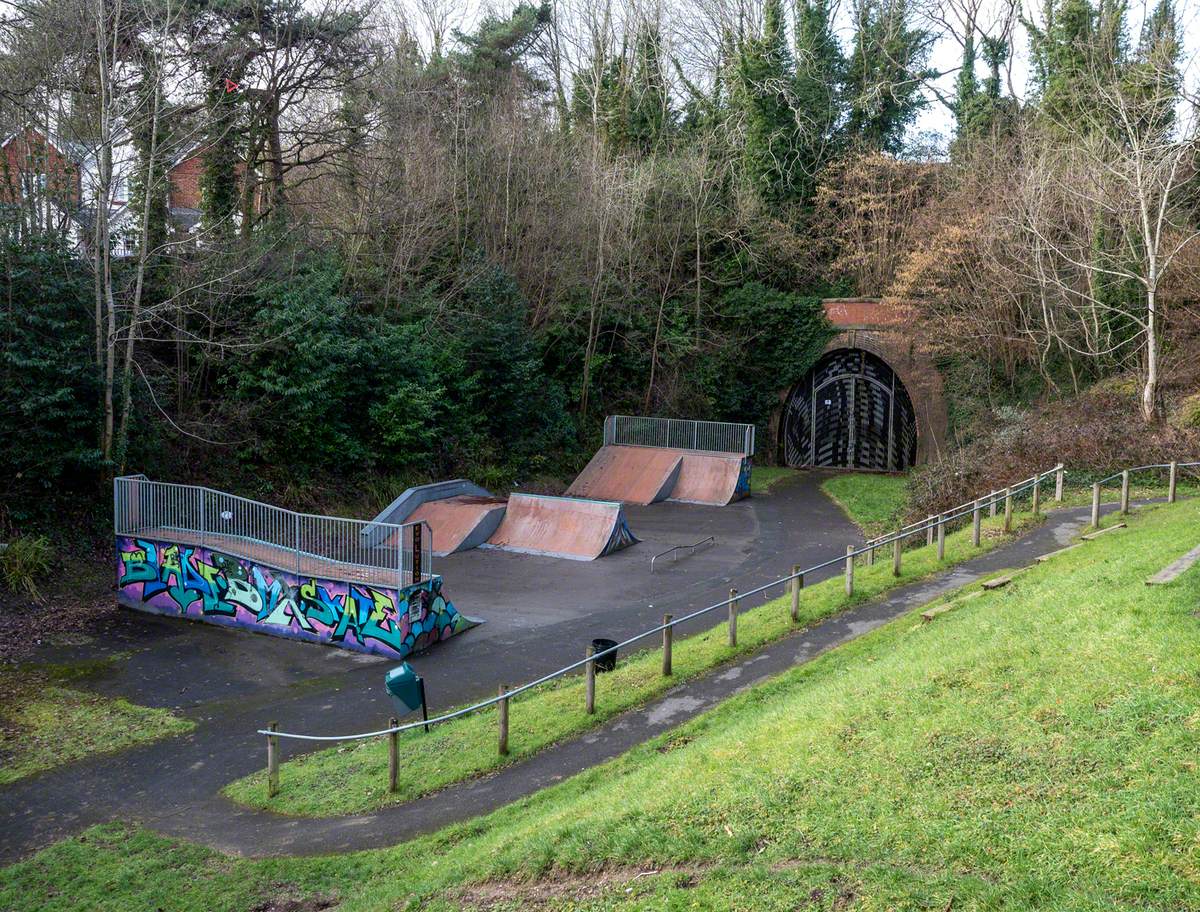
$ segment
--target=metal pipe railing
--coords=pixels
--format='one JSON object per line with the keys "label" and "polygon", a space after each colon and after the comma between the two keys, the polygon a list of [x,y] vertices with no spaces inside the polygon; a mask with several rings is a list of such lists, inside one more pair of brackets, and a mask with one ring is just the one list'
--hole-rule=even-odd
{"label": "metal pipe railing", "polygon": [[972,513],[977,505],[982,508],[1032,489],[1042,479],[1066,471],[1061,463],[1017,484],[979,500],[969,501],[964,505],[909,526],[867,544],[860,548],[850,548],[833,558],[792,573],[748,591],[734,594],[724,600],[640,632],[625,640],[501,694],[431,719],[408,723],[376,731],[347,735],[310,735],[261,729],[256,733],[272,737],[317,742],[331,742],[363,740],[401,732],[426,725],[441,724],[513,699],[521,694],[582,668],[598,659],[626,648],[647,638],[713,612],[728,608],[732,603],[747,599],[834,565],[842,565],[854,558],[896,541],[902,541],[926,530]]}
{"label": "metal pipe railing", "polygon": [[[144,475],[114,478],[114,534],[131,536],[161,534],[194,537],[201,547],[210,547],[301,575],[309,572],[336,580],[348,571],[394,577],[397,587],[430,579],[432,573],[433,531],[422,521],[392,524],[297,512],[201,486],[149,481]],[[271,554],[268,549],[277,549],[280,554]]]}
{"label": "metal pipe railing", "polygon": [[711,535],[692,544],[681,544],[665,550],[652,556],[650,562],[650,569],[653,574],[657,558],[664,557],[669,554],[673,555],[677,554],[680,550],[689,549],[694,556],[696,548],[715,543],[715,537]]}

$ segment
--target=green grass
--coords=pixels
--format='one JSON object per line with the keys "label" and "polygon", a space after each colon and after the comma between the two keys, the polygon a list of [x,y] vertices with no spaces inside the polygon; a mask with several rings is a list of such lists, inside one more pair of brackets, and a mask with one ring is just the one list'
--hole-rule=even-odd
{"label": "green grass", "polygon": [[865,473],[847,473],[834,476],[821,483],[822,490],[837,503],[852,521],[862,529],[867,537],[873,538],[899,528],[904,513],[908,480],[906,476]]}
{"label": "green grass", "polygon": [[1007,587],[971,600],[927,625],[911,614],[726,702],[715,710],[604,765],[487,816],[396,847],[332,857],[253,860],[230,857],[117,824],[91,829],[0,873],[0,908],[14,910],[243,910],[289,899],[338,902],[339,912],[370,910],[530,909],[949,910],[956,912],[1097,912],[1119,909],[1171,912],[1200,908],[1200,682],[1195,658],[1200,654],[1200,571],[1194,569],[1168,587],[1146,587],[1143,580],[1193,544],[1200,525],[1200,503],[1188,502],[1135,514],[1127,530],[1114,532],[1023,573]]}
{"label": "green grass", "polygon": [[194,728],[194,723],[176,716],[168,710],[135,705],[123,699],[113,699],[88,691],[62,685],[102,673],[118,656],[103,662],[56,666],[27,666],[7,671],[4,676],[5,701],[0,712],[0,784],[7,784],[29,775],[93,755],[114,752],[138,744],[186,732]]}
{"label": "green grass", "polygon": [[752,495],[767,493],[771,488],[781,481],[799,476],[798,470],[786,467],[768,466],[752,466],[751,475],[751,491]]}
{"label": "green grass", "polygon": [[[423,733],[420,729],[401,734],[398,788],[394,794],[386,792],[387,748],[383,740],[353,742],[305,755],[281,766],[282,791],[268,799],[264,770],[236,781],[224,790],[233,801],[291,815],[320,816],[361,812],[392,803],[408,801],[523,758],[657,696],[676,683],[698,675],[798,629],[789,619],[790,597],[781,597],[755,607],[745,604],[738,623],[738,647],[729,648],[724,624],[674,643],[672,677],[661,676],[661,654],[657,647],[623,658],[615,671],[597,677],[596,714],[584,714],[584,681],[578,675],[565,678],[511,701],[509,757],[499,757],[496,747],[496,721],[494,711],[484,711]],[[847,601],[840,576],[801,590],[799,626],[811,624],[901,584],[912,581],[980,553],[970,545],[968,529],[947,536],[946,562],[939,565],[933,547],[907,552],[899,579],[891,575],[890,553],[873,566],[856,568],[854,597]],[[1003,540],[996,520],[988,523],[982,546],[987,550]],[[1027,513],[1016,518],[1026,524],[1032,521]],[[780,576],[791,569],[780,565]]]}

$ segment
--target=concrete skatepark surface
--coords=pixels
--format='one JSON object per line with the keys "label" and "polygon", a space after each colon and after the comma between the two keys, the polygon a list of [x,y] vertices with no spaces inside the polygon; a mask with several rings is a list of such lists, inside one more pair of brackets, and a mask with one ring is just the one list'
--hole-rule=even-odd
{"label": "concrete skatepark surface", "polygon": [[[671,692],[656,702],[488,778],[452,787],[435,797],[370,815],[309,822],[238,808],[218,795],[222,785],[263,766],[263,740],[254,730],[273,719],[285,730],[335,734],[380,727],[392,712],[383,692],[382,675],[392,662],[354,653],[125,612],[105,622],[103,650],[132,653],[93,689],[146,704],[171,707],[198,722],[192,734],[69,765],[0,789],[0,862],[8,862],[94,823],[116,818],[140,821],[161,831],[249,854],[311,853],[364,848],[394,842],[491,809],[615,754],[670,724],[675,725],[763,673],[805,659],[971,578],[970,574],[1018,564],[1066,543],[1086,517],[1079,511],[1062,511],[1044,528],[932,580],[914,583]],[[494,693],[498,683],[518,684],[579,657],[594,635],[623,638],[659,621],[664,610],[679,615],[723,598],[731,585],[743,591],[786,573],[793,563],[816,564],[859,540],[857,531],[819,490],[820,474],[809,473],[781,484],[771,493],[718,511],[674,503],[631,513],[648,540],[605,561],[582,563],[486,550],[454,555],[436,563],[465,610],[490,622],[411,660],[427,681],[432,710]],[[649,559],[656,550],[714,533],[717,546],[650,574]],[[46,648],[39,661],[96,657],[95,646]],[[701,696],[682,712],[676,691],[694,686]],[[733,670],[753,662],[755,671],[734,682]],[[712,617],[694,622],[692,630],[712,625]],[[284,759],[298,749],[284,741]],[[816,578],[840,572],[836,565]]]}
{"label": "concrete skatepark surface", "polygon": [[568,496],[595,498],[644,505],[668,500],[716,506],[728,505],[736,499],[743,458],[738,455],[668,448],[615,445],[604,445],[592,458],[567,491]]}

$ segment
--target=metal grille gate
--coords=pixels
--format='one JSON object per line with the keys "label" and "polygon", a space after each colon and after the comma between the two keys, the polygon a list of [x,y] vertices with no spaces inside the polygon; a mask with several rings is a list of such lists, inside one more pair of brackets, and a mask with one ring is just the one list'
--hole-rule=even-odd
{"label": "metal grille gate", "polygon": [[783,425],[784,458],[787,464],[856,468],[899,471],[915,463],[917,446],[916,420],[912,402],[899,377],[882,359],[861,349],[839,349],[825,354],[790,394],[785,410]]}

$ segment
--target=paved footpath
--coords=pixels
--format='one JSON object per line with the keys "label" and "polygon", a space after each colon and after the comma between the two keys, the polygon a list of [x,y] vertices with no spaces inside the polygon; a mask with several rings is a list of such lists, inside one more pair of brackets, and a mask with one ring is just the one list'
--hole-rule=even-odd
{"label": "paved footpath", "polygon": [[[492,775],[446,788],[438,794],[368,814],[315,819],[290,818],[237,806],[210,789],[200,794],[188,788],[168,809],[156,810],[139,801],[123,815],[159,832],[245,856],[326,854],[394,844],[496,809],[607,760],[710,709],[727,698],[867,632],[946,593],[1000,570],[1031,564],[1036,557],[1067,545],[1089,522],[1086,507],[1049,512],[1047,522],[1014,541],[929,579],[900,587],[885,596],[790,635],[746,657],[676,687],[643,708],[618,715],[592,731],[509,766]],[[29,851],[26,846],[6,846],[0,855],[11,857]],[[183,764],[175,773],[186,783],[190,770]]]}

